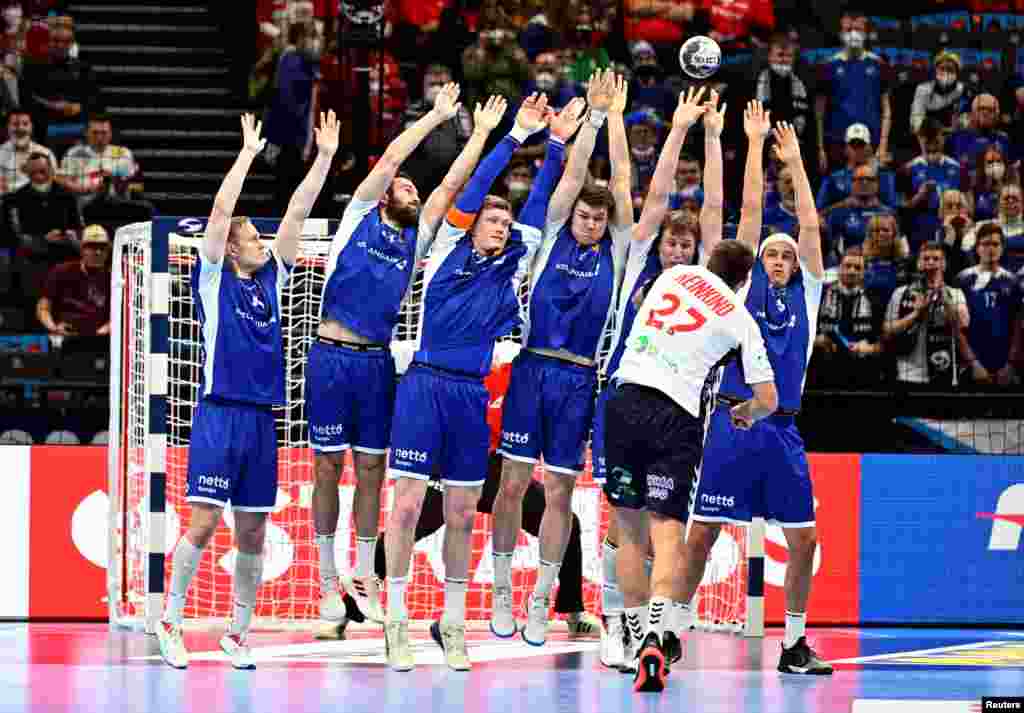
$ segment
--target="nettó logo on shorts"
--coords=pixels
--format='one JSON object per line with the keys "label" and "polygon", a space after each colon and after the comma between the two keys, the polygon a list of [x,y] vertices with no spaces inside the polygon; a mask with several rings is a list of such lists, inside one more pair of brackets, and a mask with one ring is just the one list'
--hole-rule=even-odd
{"label": "nett\u00f3 logo on shorts", "polygon": [[709,505],[714,505],[726,507],[735,507],[735,500],[734,496],[715,495],[701,494],[701,500],[702,504]]}
{"label": "nett\u00f3 logo on shorts", "polygon": [[393,454],[395,459],[411,462],[426,463],[429,455],[425,452],[412,449],[394,449]]}
{"label": "nett\u00f3 logo on shorts", "polygon": [[229,479],[220,476],[204,475],[200,475],[198,478],[198,482],[201,487],[223,489],[221,490],[226,490],[230,488],[230,483]]}
{"label": "nett\u00f3 logo on shorts", "polygon": [[502,440],[507,443],[525,445],[529,443],[529,433],[523,433],[507,431],[502,431]]}
{"label": "nett\u00f3 logo on shorts", "polygon": [[324,425],[326,426],[311,425],[311,429],[314,435],[315,436],[321,438],[343,435],[343,425],[339,424]]}

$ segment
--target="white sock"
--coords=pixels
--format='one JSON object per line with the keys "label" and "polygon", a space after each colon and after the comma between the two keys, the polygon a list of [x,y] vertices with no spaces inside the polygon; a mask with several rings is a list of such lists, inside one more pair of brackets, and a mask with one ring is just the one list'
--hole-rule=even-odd
{"label": "white sock", "polygon": [[202,553],[202,549],[195,547],[186,536],[182,536],[175,548],[172,559],[172,573],[170,590],[166,599],[163,620],[175,625],[181,625],[189,586],[199,563]]}
{"label": "white sock", "polygon": [[663,642],[666,627],[673,608],[673,603],[671,599],[661,596],[655,596],[650,599],[648,607],[647,624],[646,630],[648,634],[654,632],[658,637],[658,641]]}
{"label": "white sock", "polygon": [[644,638],[647,622],[648,605],[646,603],[637,607],[625,607],[627,628],[629,633],[631,646],[634,654],[638,654],[640,646]]}
{"label": "white sock", "polygon": [[785,629],[783,645],[786,648],[790,648],[796,644],[799,639],[805,635],[806,613],[791,612],[787,610],[785,613]]}
{"label": "white sock", "polygon": [[551,590],[558,575],[561,563],[552,563],[541,559],[538,576],[533,596],[538,598],[545,597],[549,597]]}
{"label": "white sock", "polygon": [[408,612],[406,606],[406,593],[407,577],[387,577],[387,603],[388,607],[387,618],[392,621],[404,620],[408,618]]}
{"label": "white sock", "polygon": [[671,625],[671,629],[681,638],[683,632],[689,629],[692,625],[694,621],[695,615],[690,604],[686,602],[673,602],[673,619]]}
{"label": "white sock", "polygon": [[445,578],[445,587],[444,606],[441,623],[446,625],[455,624],[463,625],[465,621],[465,608],[468,579]]}
{"label": "white sock", "polygon": [[334,547],[334,542],[335,536],[332,534],[317,534],[315,538],[319,553],[319,567],[321,586],[321,594],[325,594],[329,591],[336,590],[338,586],[337,581],[338,574],[335,562]]}
{"label": "white sock", "polygon": [[377,537],[364,538],[362,537],[356,537],[357,555],[355,576],[362,578],[371,576],[373,572],[374,561],[376,553]]}
{"label": "white sock", "polygon": [[515,552],[501,552],[493,551],[494,578],[494,588],[501,587],[512,588],[511,575],[512,563]]}
{"label": "white sock", "polygon": [[617,616],[621,614],[624,608],[623,596],[618,584],[616,568],[618,547],[606,540],[603,545],[602,567],[603,571],[602,602],[602,609],[605,616]]}
{"label": "white sock", "polygon": [[235,569],[233,581],[234,595],[233,615],[228,633],[244,636],[249,630],[256,601],[256,594],[261,581],[263,566],[263,554],[252,554],[239,551],[236,555]]}

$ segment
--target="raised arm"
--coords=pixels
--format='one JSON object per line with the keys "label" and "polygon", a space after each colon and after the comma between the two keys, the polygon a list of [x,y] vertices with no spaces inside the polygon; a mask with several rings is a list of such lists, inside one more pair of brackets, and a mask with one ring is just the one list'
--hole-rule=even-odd
{"label": "raised arm", "polygon": [[277,253],[285,263],[291,265],[295,263],[303,225],[323,187],[339,144],[339,124],[334,111],[330,110],[326,115],[321,112],[320,119],[320,126],[314,130],[317,147],[317,156],[308,173],[291,198],[284,217],[279,228],[275,246]]}
{"label": "raised arm", "polygon": [[565,171],[555,190],[548,208],[548,222],[561,223],[568,219],[574,202],[582,189],[586,179],[588,166],[592,155],[598,131],[604,122],[614,97],[614,74],[609,70],[597,70],[591,77],[588,88],[587,100],[590,106],[589,115],[577,134]]}
{"label": "raised arm", "polygon": [[266,140],[260,138],[262,122],[256,120],[252,114],[244,114],[241,118],[243,138],[243,146],[238,156],[223,181],[215,197],[201,249],[206,260],[212,263],[220,263],[223,257],[229,232],[231,219],[246,177],[254,159],[266,145]]}
{"label": "raised arm", "polygon": [[780,122],[773,130],[775,140],[774,151],[776,156],[789,170],[793,178],[795,193],[795,204],[799,226],[798,249],[798,257],[810,273],[819,279],[824,277],[820,223],[810,184],[802,158],[797,134],[792,125],[786,122]]}
{"label": "raised arm", "polygon": [[723,163],[721,137],[724,126],[726,104],[718,110],[717,104],[719,97],[713,90],[708,102],[709,107],[703,118],[705,141],[704,170],[703,181],[704,199],[700,214],[701,243],[705,259],[710,256],[722,238],[722,232],[724,212]]}
{"label": "raised arm", "polygon": [[529,194],[520,211],[517,221],[521,224],[543,230],[552,193],[562,173],[565,144],[580,126],[585,105],[583,98],[574,98],[559,113],[549,116],[550,137],[547,143],[545,158],[540,170],[534,180]]}
{"label": "raised arm", "polygon": [[[705,91],[704,86],[695,91],[695,87],[690,87],[685,94],[680,94],[676,110],[673,115],[672,126],[658,160],[643,207],[639,221],[633,235],[634,240],[645,240],[658,231],[668,210],[669,200],[680,155],[688,131],[708,110],[708,105],[701,102]],[[717,101],[717,94],[712,90],[713,101]]]}
{"label": "raised arm", "polygon": [[744,130],[748,139],[748,152],[745,169],[741,213],[737,234],[737,239],[749,246],[756,256],[758,251],[763,217],[763,195],[764,191],[763,154],[765,140],[771,130],[770,119],[770,112],[765,111],[762,104],[755,100],[748,102],[744,115]]}
{"label": "raised arm", "polygon": [[435,100],[434,108],[422,117],[393,140],[367,176],[356,189],[354,197],[360,201],[377,202],[385,193],[404,162],[420,144],[430,132],[443,123],[456,116],[460,107],[458,100],[460,90],[458,84],[450,83],[444,86]]}
{"label": "raised arm", "polygon": [[615,225],[624,230],[633,226],[633,210],[631,190],[632,184],[632,165],[623,116],[628,97],[628,86],[625,78],[620,75],[613,75],[614,96],[608,113],[609,153],[611,168],[609,187],[615,202],[614,219]]}
{"label": "raised arm", "polygon": [[489,135],[500,122],[507,108],[507,101],[502,96],[491,96],[483,107],[477,103],[474,113],[474,129],[470,138],[450,168],[439,186],[431,193],[423,207],[419,223],[431,234],[435,232],[445,214],[458,192],[466,182],[478,163]]}

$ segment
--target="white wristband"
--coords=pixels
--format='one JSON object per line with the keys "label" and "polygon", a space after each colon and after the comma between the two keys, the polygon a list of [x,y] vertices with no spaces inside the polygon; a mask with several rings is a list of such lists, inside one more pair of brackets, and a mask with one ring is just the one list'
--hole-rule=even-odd
{"label": "white wristband", "polygon": [[530,136],[532,132],[518,125],[515,125],[508,135],[520,144],[524,143],[526,139]]}
{"label": "white wristband", "polygon": [[588,123],[595,128],[600,129],[603,125],[607,116],[607,112],[601,110],[591,109],[588,116]]}

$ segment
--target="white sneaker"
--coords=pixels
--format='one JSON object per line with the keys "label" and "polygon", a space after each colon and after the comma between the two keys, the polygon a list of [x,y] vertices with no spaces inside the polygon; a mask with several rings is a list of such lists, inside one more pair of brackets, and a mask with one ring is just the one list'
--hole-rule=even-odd
{"label": "white sneaker", "polygon": [[571,639],[597,639],[602,637],[603,633],[603,628],[600,620],[594,615],[586,611],[569,613],[566,619],[569,637]]}
{"label": "white sneaker", "polygon": [[600,660],[603,665],[609,668],[620,669],[625,663],[625,628],[623,624],[621,615],[612,615],[606,617],[604,630],[601,637]]}
{"label": "white sneaker", "polygon": [[[340,580],[345,590],[355,601],[357,606],[366,618],[378,623],[384,624],[386,617],[380,601],[380,595],[379,586],[375,577],[371,575],[367,577],[341,577]],[[342,612],[344,615],[344,607],[342,603]]]}
{"label": "white sneaker", "polygon": [[188,652],[183,641],[181,626],[172,624],[162,620],[157,623],[156,632],[160,650],[160,655],[167,664],[175,668],[183,669],[188,667]]}
{"label": "white sneaker", "polygon": [[545,645],[548,626],[548,616],[550,605],[549,597],[538,598],[532,594],[529,600],[527,621],[522,633],[522,637],[525,642],[534,646],[541,646]]}
{"label": "white sneaker", "polygon": [[414,667],[414,660],[410,646],[408,632],[408,619],[393,621],[386,621],[385,626],[385,638],[386,652],[388,663],[394,671],[411,671]]}
{"label": "white sneaker", "polygon": [[321,586],[322,597],[319,604],[320,612],[320,618],[326,621],[337,622],[345,619],[346,611],[345,605],[339,587],[337,580],[331,583],[322,583]]}
{"label": "white sneaker", "polygon": [[226,632],[219,641],[220,647],[224,653],[230,656],[233,668],[244,670],[255,669],[255,662],[251,650],[242,635]]}
{"label": "white sneaker", "polygon": [[518,632],[518,626],[513,614],[513,593],[511,587],[494,587],[493,592],[492,614],[490,620],[490,631],[499,638],[511,638]]}
{"label": "white sneaker", "polygon": [[452,669],[458,671],[467,671],[471,669],[472,665],[469,658],[465,638],[465,626],[456,624],[444,624],[440,622],[434,622],[431,626],[430,631],[432,639],[441,647],[444,652],[447,665]]}

